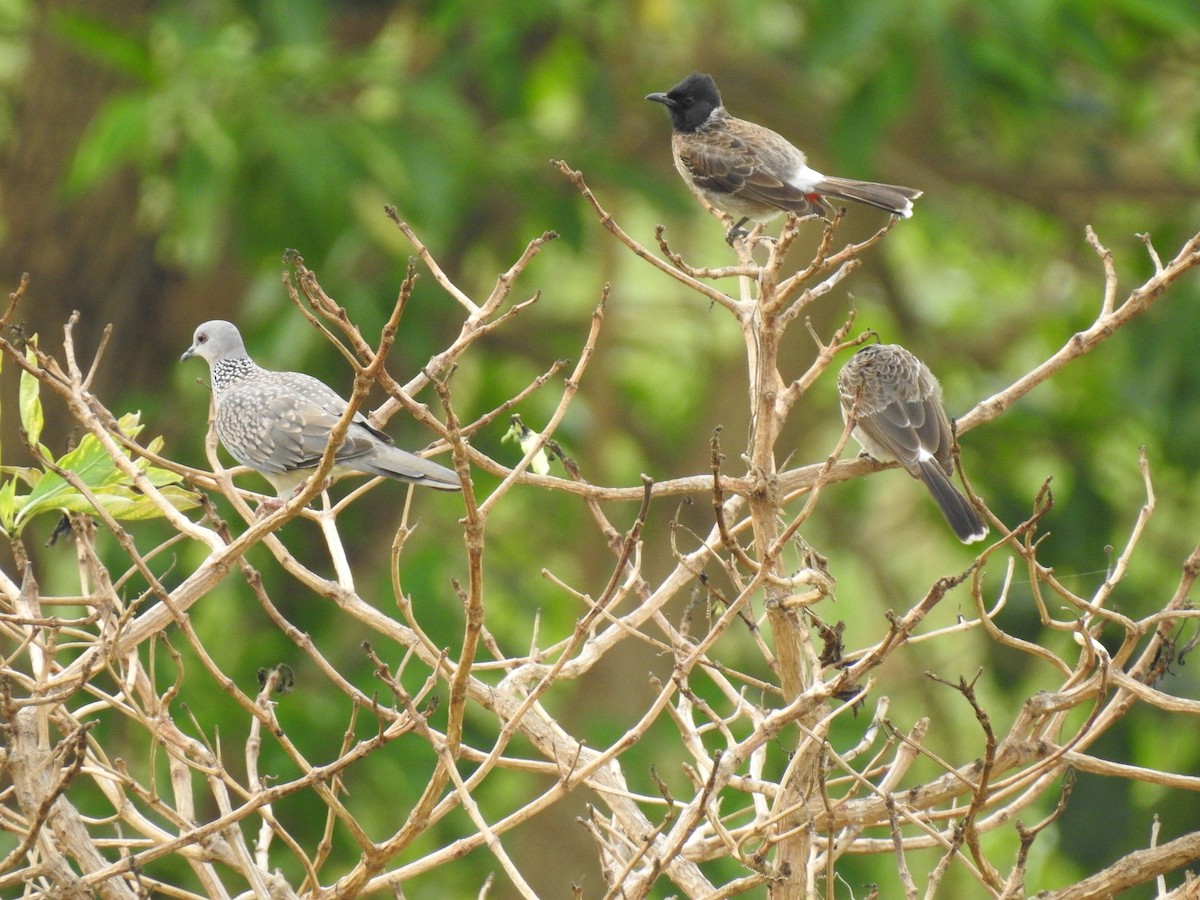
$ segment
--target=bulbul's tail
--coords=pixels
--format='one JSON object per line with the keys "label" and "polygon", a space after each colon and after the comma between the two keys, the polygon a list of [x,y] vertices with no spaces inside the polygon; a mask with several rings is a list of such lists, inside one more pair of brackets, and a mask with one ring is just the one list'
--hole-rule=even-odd
{"label": "bulbul's tail", "polygon": [[815,184],[813,190],[830,198],[859,202],[876,207],[903,218],[909,218],[912,214],[912,201],[921,196],[923,191],[902,186],[881,184],[828,176]]}
{"label": "bulbul's tail", "polygon": [[983,539],[989,530],[971,504],[955,487],[935,460],[929,459],[919,463],[919,477],[933,496],[947,521],[960,541],[969,544]]}

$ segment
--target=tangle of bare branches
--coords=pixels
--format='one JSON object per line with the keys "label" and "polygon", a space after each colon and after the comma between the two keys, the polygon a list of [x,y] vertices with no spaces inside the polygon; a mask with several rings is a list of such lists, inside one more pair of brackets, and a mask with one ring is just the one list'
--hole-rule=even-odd
{"label": "tangle of bare branches", "polygon": [[[1200,834],[1149,846],[1072,885],[1029,885],[1029,850],[1066,808],[1074,771],[1194,793],[1200,778],[1101,757],[1096,743],[1136,705],[1152,707],[1181,728],[1195,728],[1200,702],[1170,694],[1161,681],[1199,615],[1189,600],[1200,563],[1200,546],[1181,562],[1178,588],[1140,616],[1113,607],[1156,506],[1149,459],[1141,458],[1145,503],[1103,582],[1091,594],[1071,591],[1039,557],[1039,524],[1050,498],[1038,493],[1025,521],[1006,523],[989,511],[995,537],[961,572],[929,577],[865,639],[849,647],[832,603],[838,574],[803,537],[827,486],[885,467],[867,458],[841,459],[850,434],[845,428],[824,459],[779,470],[781,432],[790,415],[839,358],[863,341],[851,314],[828,335],[808,324],[804,312],[829,297],[891,229],[839,248],[837,219],[827,224],[814,260],[787,277],[783,265],[803,224],[789,219],[779,239],[741,241],[736,266],[694,266],[659,233],[654,249],[638,242],[608,213],[577,171],[558,164],[620,246],[734,320],[744,339],[751,429],[745,447],[728,448],[714,435],[711,471],[628,485],[596,484],[554,439],[590,378],[610,296],[605,288],[571,365],[560,360],[500,405],[468,416],[455,402],[453,369],[487,336],[536,314],[539,292],[512,299],[526,267],[555,237],[537,236],[482,299],[458,287],[409,225],[387,210],[416,255],[384,328],[365,335],[295,253],[286,258],[285,288],[297,309],[355,369],[355,404],[378,386],[388,398],[368,415],[380,426],[402,409],[436,436],[430,451],[448,451],[462,479],[461,632],[448,648],[431,638],[422,612],[434,598],[408,595],[401,577],[411,522],[407,505],[391,541],[391,603],[361,593],[339,523],[370,482],[332,502],[320,474],[279,510],[259,516],[208,438],[210,472],[178,464],[90,391],[99,359],[79,360],[68,321],[60,346],[0,338],[4,361],[22,370],[29,391],[64,407],[111,471],[104,484],[39,450],[38,475],[59,477],[77,562],[70,591],[46,594],[17,527],[8,531],[17,568],[0,574],[3,830],[12,837],[0,868],[0,894],[51,897],[343,897],[392,892],[475,851],[491,855],[506,895],[537,896],[509,841],[513,831],[572,796],[587,800],[580,826],[595,844],[605,897],[843,897],[842,867],[865,854],[895,859],[895,880],[878,894],[934,897],[966,882],[981,896],[1101,897],[1154,880],[1200,859]],[[542,634],[531,615],[528,646],[508,646],[487,628],[502,611],[489,604],[489,525],[518,490],[552,491],[578,501],[595,531],[569,535],[574,547],[607,558],[605,582],[595,591],[549,569],[540,573],[578,613],[570,633]],[[320,759],[309,758],[276,714],[293,681],[286,666],[263,671],[257,690],[219,664],[192,624],[192,612],[229,575],[323,680],[305,692],[339,713],[342,740]],[[997,708],[969,677],[928,683],[976,723],[968,754],[950,759],[933,748],[938,722],[886,680],[896,658],[969,641],[994,642],[1053,682],[1014,709]],[[960,435],[987,422],[1158,302],[1184,273],[1200,266],[1200,234],[1164,264],[1145,237],[1155,271],[1144,283],[1122,294],[1111,255],[1089,229],[1087,239],[1103,265],[1097,317],[1056,352],[957,420]],[[650,697],[600,745],[554,714],[599,667],[635,645],[669,661],[670,676],[650,679]],[[371,663],[373,686],[355,685],[287,615],[261,575],[264,564],[333,606]],[[462,312],[460,332],[402,383],[386,367],[420,268]],[[366,827],[380,796],[342,790],[347,772],[370,758],[399,754],[430,776],[418,796],[388,796],[389,830]],[[480,452],[474,440],[535,392],[557,392],[553,410],[514,466]],[[194,719],[182,697],[184,646],[196,677],[221,690],[245,722],[244,739]],[[1002,628],[1000,615],[1018,578],[1028,578],[1044,632],[1066,640],[1034,643]],[[653,734],[661,759],[684,762],[644,793],[628,752]],[[334,572],[289,550],[279,532],[295,519],[314,523]],[[712,524],[700,533],[651,512],[669,496],[709,501]],[[804,373],[784,375],[779,356],[786,332],[800,319],[813,355]],[[298,840],[288,801],[301,795],[324,811],[321,842]],[[953,590],[969,599],[955,623],[928,627],[928,615]],[[529,465],[543,447],[555,451],[564,475],[534,474]],[[669,557],[646,560],[647,532],[669,528]],[[355,864],[338,869],[330,862],[333,841],[352,846]],[[289,763],[286,776],[265,777],[266,752]],[[170,534],[150,546],[141,526],[150,518]],[[99,534],[115,536],[120,564],[98,548]],[[239,521],[223,520],[210,497],[222,497]],[[21,283],[0,325],[8,325],[27,287]],[[108,742],[117,734],[135,735],[117,755]],[[734,664],[719,649],[734,640],[742,649]],[[984,570],[1005,573],[998,590]]]}

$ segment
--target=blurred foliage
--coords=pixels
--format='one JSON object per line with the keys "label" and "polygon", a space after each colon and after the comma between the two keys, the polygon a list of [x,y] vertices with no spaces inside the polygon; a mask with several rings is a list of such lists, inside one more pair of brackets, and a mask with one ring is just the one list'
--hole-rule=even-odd
{"label": "blurred foliage", "polygon": [[[732,112],[780,130],[826,171],[924,187],[915,218],[895,230],[837,295],[813,313],[823,333],[844,317],[852,295],[861,325],[909,346],[941,375],[952,415],[1004,387],[1088,325],[1101,303],[1102,267],[1082,238],[1087,223],[1114,252],[1125,287],[1150,271],[1138,232],[1149,232],[1165,257],[1200,224],[1200,6],[1193,0],[1058,0],[986,5],[971,0],[762,2],[376,2],[179,0],[154,4],[137,31],[115,31],[93,12],[55,14],[60,37],[125,74],[131,85],[98,110],[62,184],[68,196],[85,194],[125,167],[137,172],[141,231],[156,235],[159,258],[194,278],[218,271],[244,287],[239,318],[255,356],[273,368],[304,368],[345,387],[349,373],[291,309],[279,284],[279,253],[295,246],[368,336],[384,322],[411,250],[380,211],[392,201],[464,291],[485,292],[531,238],[551,228],[561,235],[529,268],[516,293],[544,292],[536,308],[465,360],[450,383],[462,418],[490,410],[558,358],[577,356],[603,282],[614,283],[598,355],[557,438],[593,480],[616,485],[706,471],[710,431],[720,424],[731,471],[746,427],[744,362],[736,327],[673,283],[623,255],[548,160],[561,157],[583,171],[602,202],[643,242],[661,220],[674,247],[699,265],[730,262],[719,225],[701,212],[670,168],[666,117],[640,99],[694,69],[712,71]],[[1049,476],[1057,499],[1046,551],[1074,586],[1099,583],[1143,501],[1136,449],[1146,446],[1160,504],[1120,602],[1157,603],[1172,590],[1200,522],[1197,282],[1189,280],[1149,316],[1040,388],[1004,417],[964,437],[964,464],[975,488],[1007,522],[1020,520]],[[971,557],[948,539],[932,505],[897,472],[829,489],[806,537],[830,559],[848,644],[875,634],[882,610],[908,604],[936,575],[964,569]],[[612,562],[579,505],[529,489],[492,521],[487,625],[501,642],[527,643],[536,609],[543,638],[568,632],[579,611],[542,577],[540,568],[592,591],[604,584]],[[200,634],[222,634],[217,663],[251,681],[258,666],[291,662],[301,686],[280,712],[317,760],[343,719],[338,698],[304,695],[305,665],[236,583],[192,612]],[[1091,870],[1146,842],[1150,812],[1164,816],[1164,839],[1200,825],[1197,809],[1165,809],[1151,790],[1109,797],[1109,783],[1078,787],[1053,856],[1033,854],[1054,872]],[[462,610],[448,579],[459,576],[454,498],[424,496],[401,573],[435,640],[453,647]],[[199,463],[205,395],[190,373],[170,373],[162,385],[130,385],[130,397],[191,449],[188,461]],[[405,378],[457,330],[459,310],[426,278],[407,311],[393,366]],[[365,499],[352,562],[379,575],[359,588],[389,604],[388,543],[400,496],[388,485]],[[366,691],[371,670],[333,611],[309,597],[290,597],[285,613]],[[789,430],[796,465],[823,458],[841,428],[831,378],[798,406]],[[0,1],[0,140],[20,140],[9,126],[33,4]],[[620,727],[623,692],[638,692],[660,661],[642,659],[582,686],[598,744]],[[977,658],[921,661],[951,677],[986,666],[994,705],[1037,689],[1039,672],[1005,669],[1010,660],[981,642]],[[1134,717],[1119,753],[1192,772],[1200,763],[1195,744],[1147,740]],[[893,674],[962,728],[935,736],[965,753],[979,742],[969,714],[910,671]],[[429,774],[406,768],[397,754],[392,771],[364,773],[353,789],[413,797]],[[1014,586],[1006,625],[1044,640],[1027,594]],[[200,723],[235,712],[202,680],[188,695]],[[480,450],[515,463],[505,418],[475,440]],[[519,410],[539,430],[556,398],[545,392]],[[861,237],[881,223],[861,209],[850,214],[842,237]],[[478,874],[442,873],[446,895],[476,891]],[[296,552],[325,552],[298,522],[284,538]],[[662,503],[646,558],[667,550],[661,527],[676,511]],[[811,341],[796,328],[792,378],[810,361]],[[1108,809],[1102,830],[1073,833],[1093,804]],[[652,761],[667,780],[678,775],[647,749],[639,789],[656,792],[645,773]],[[1167,690],[1197,696],[1197,680],[1184,669]],[[177,313],[194,323],[210,317],[195,295]],[[682,515],[698,529],[707,521],[704,501]],[[892,861],[861,860],[862,882]],[[424,440],[396,422],[401,444]]]}

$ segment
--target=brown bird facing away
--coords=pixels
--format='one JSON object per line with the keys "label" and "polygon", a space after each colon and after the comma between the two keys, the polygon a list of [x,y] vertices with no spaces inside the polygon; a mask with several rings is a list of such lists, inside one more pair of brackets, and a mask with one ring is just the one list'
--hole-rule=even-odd
{"label": "brown bird facing away", "polygon": [[843,419],[853,423],[853,435],[866,454],[879,461],[896,461],[912,476],[922,481],[933,496],[957,537],[966,544],[985,538],[988,529],[975,509],[950,481],[953,470],[951,427],[943,406],[940,384],[926,365],[900,345],[871,344],[857,351],[840,371],[837,382]]}
{"label": "brown bird facing away", "polygon": [[[192,345],[181,356],[181,362],[196,355],[209,363],[215,407],[215,429],[223,446],[238,462],[262,474],[274,486],[280,499],[286,499],[317,467],[329,441],[330,434],[347,407],[346,401],[320,380],[303,373],[263,370],[248,355],[238,328],[226,320],[213,320],[197,327]],[[461,483],[456,472],[395,447],[390,436],[372,426],[361,413],[356,413],[335,456],[334,473],[356,472],[443,490],[461,490]]]}
{"label": "brown bird facing away", "polygon": [[802,216],[817,215],[827,219],[833,208],[828,199],[853,201],[873,206],[905,219],[912,216],[912,202],[923,194],[917,189],[824,175],[808,166],[805,154],[776,132],[754,123],[733,117],[724,109],[719,92],[711,76],[695,71],[667,92],[648,94],[645,99],[666,105],[673,125],[672,148],[676,168],[693,193],[712,206],[740,218],[728,235],[730,240],[745,233],[741,227],[749,220],[766,221],[785,211]]}

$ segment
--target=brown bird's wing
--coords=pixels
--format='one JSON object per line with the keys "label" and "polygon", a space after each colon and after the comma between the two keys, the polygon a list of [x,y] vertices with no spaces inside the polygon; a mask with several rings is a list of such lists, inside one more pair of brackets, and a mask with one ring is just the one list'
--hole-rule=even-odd
{"label": "brown bird's wing", "polygon": [[838,390],[844,418],[853,420],[855,437],[869,455],[882,461],[895,460],[911,475],[924,483],[959,539],[968,544],[984,538],[989,530],[971,504],[950,481],[953,470],[951,427],[941,402],[940,386],[928,368],[909,352],[896,345],[868,345],[856,353],[838,375]]}
{"label": "brown bird's wing", "polygon": [[719,128],[705,129],[675,136],[674,143],[678,163],[690,176],[695,185],[702,190],[734,195],[741,201],[802,215],[815,213],[823,215],[828,206],[818,193],[806,193],[784,180],[805,165],[804,155],[774,131],[744,120],[727,117]]}
{"label": "brown bird's wing", "polygon": [[[971,504],[949,480],[952,473],[951,438],[948,421],[938,400],[928,397],[924,400],[895,401],[864,415],[860,409],[856,425],[867,441],[888,452],[913,476],[924,483],[958,538],[965,543],[972,543],[986,536],[988,529]],[[920,450],[923,446],[934,458],[920,459]]]}
{"label": "brown bird's wing", "polygon": [[932,396],[891,402],[882,407],[870,408],[869,404],[857,411],[857,426],[872,442],[887,450],[913,477],[920,477],[919,459],[921,447],[932,454],[947,475],[952,473],[951,441],[949,424],[938,400]]}

